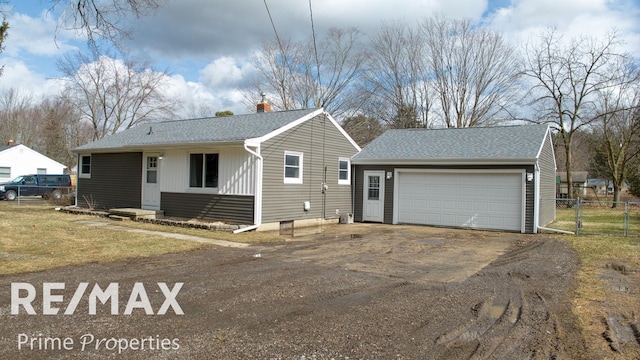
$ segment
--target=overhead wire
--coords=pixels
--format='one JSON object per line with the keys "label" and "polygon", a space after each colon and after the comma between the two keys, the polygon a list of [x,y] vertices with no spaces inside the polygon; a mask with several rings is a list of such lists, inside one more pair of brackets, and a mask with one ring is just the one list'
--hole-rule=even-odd
{"label": "overhead wire", "polygon": [[264,4],[273,30],[279,47],[282,55],[283,54],[284,56],[284,51],[282,43],[279,36],[272,16],[266,0],[264,0]]}

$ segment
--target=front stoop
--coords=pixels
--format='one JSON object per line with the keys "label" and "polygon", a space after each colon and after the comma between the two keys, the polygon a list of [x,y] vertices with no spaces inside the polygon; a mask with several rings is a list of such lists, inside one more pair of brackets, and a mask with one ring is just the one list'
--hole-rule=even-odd
{"label": "front stoop", "polygon": [[109,209],[109,217],[118,219],[124,217],[128,218],[132,220],[147,219],[160,219],[164,218],[164,210],[135,209],[137,208],[116,208],[114,209]]}

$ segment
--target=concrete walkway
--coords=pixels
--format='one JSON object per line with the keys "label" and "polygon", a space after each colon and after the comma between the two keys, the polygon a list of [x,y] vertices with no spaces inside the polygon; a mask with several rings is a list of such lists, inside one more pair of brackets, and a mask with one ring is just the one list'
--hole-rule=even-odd
{"label": "concrete walkway", "polygon": [[250,244],[233,242],[229,241],[212,239],[189,235],[165,232],[131,228],[111,224],[105,221],[87,221],[83,220],[81,221],[77,221],[77,223],[89,226],[107,228],[113,230],[125,231],[135,233],[139,233],[159,236],[176,239],[211,244],[225,247],[242,248],[250,246]]}

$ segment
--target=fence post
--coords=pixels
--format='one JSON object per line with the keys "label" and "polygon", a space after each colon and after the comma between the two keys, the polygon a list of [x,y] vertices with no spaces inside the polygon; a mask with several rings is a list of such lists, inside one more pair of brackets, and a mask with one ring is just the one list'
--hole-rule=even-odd
{"label": "fence post", "polygon": [[627,201],[625,201],[624,214],[624,236],[628,236],[629,224],[629,202]]}
{"label": "fence post", "polygon": [[17,187],[17,196],[18,206],[20,206],[20,197],[21,187],[19,184]]}
{"label": "fence post", "polygon": [[576,208],[576,232],[575,230],[576,235],[579,235],[580,230],[582,226],[581,221],[581,200],[579,196],[576,200],[575,204]]}

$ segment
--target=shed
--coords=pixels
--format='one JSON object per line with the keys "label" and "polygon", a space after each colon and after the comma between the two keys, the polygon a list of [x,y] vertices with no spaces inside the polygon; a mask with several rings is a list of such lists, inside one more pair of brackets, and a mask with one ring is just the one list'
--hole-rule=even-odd
{"label": "shed", "polygon": [[550,129],[547,125],[522,125],[514,126],[475,128],[423,129],[407,129],[389,130],[361,150],[352,160],[354,168],[354,221],[396,224],[413,224],[513,231],[525,233],[536,233],[540,227],[555,220],[555,174],[556,166]]}

